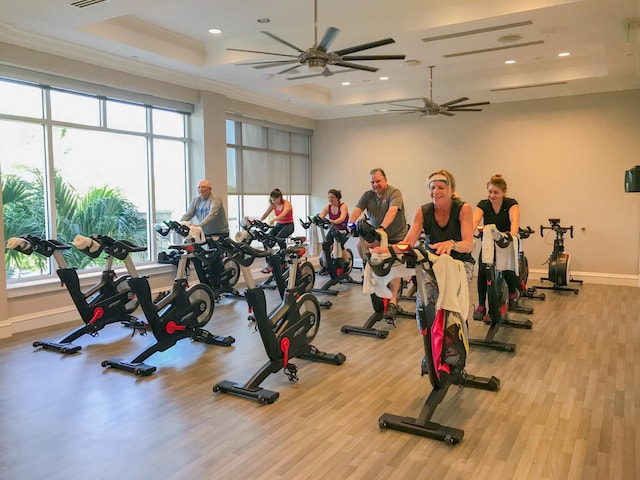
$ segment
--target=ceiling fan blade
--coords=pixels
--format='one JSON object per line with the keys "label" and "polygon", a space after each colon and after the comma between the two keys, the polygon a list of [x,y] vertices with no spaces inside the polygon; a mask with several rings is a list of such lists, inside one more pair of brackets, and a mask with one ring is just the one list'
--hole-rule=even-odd
{"label": "ceiling fan blade", "polygon": [[444,103],[439,106],[446,107],[447,107],[463,101],[469,100],[469,98],[467,97],[460,97],[460,98]]}
{"label": "ceiling fan blade", "polygon": [[347,55],[364,50],[373,48],[393,43],[396,41],[391,38],[381,40],[377,41],[359,45],[339,50],[334,52],[336,55],[340,56]]}
{"label": "ceiling fan blade", "polygon": [[283,44],[288,46],[293,49],[299,52],[299,53],[303,53],[305,51],[292,44],[269,32],[265,31],[261,31],[261,33],[262,33]]}
{"label": "ceiling fan blade", "polygon": [[454,116],[454,113],[452,113],[445,111],[439,111],[438,114],[440,114],[448,116]]}
{"label": "ceiling fan blade", "polygon": [[267,62],[263,62],[245,63],[235,64],[238,66],[251,66],[255,69],[261,69],[274,67],[287,65],[292,63],[296,63],[299,61],[296,59],[292,60],[281,61]]}
{"label": "ceiling fan blade", "polygon": [[286,79],[289,80],[295,80],[316,77],[327,77],[332,76],[337,74],[350,72],[353,70],[349,69],[334,71],[332,72],[329,68],[325,68],[324,73],[305,75],[294,77],[290,77]]}
{"label": "ceiling fan blade", "polygon": [[489,105],[491,103],[487,101],[482,102],[472,103],[457,105],[449,106],[448,109],[451,110],[462,108],[471,107],[473,107],[485,105]]}
{"label": "ceiling fan blade", "polygon": [[469,109],[461,108],[457,108],[455,109],[448,109],[449,112],[461,112],[465,111],[470,112],[479,112],[483,110],[481,109]]}
{"label": "ceiling fan blade", "polygon": [[392,104],[395,102],[405,102],[418,100],[422,100],[422,98],[411,98],[407,99],[395,99],[387,101],[373,102],[365,103],[362,105],[367,105],[386,104]]}
{"label": "ceiling fan blade", "polygon": [[296,58],[298,57],[296,55],[284,54],[269,52],[259,51],[255,50],[241,49],[231,48],[227,48],[227,50],[234,51],[253,53],[265,54],[270,55],[282,56]]}
{"label": "ceiling fan blade", "polygon": [[358,70],[362,70],[371,72],[375,72],[379,70],[378,68],[371,67],[363,65],[356,64],[345,62],[340,61],[333,64],[344,67]]}
{"label": "ceiling fan blade", "polygon": [[405,59],[405,55],[349,55],[345,56],[341,56],[343,60],[354,61],[377,60],[401,60]]}
{"label": "ceiling fan blade", "polygon": [[326,31],[323,37],[320,42],[317,46],[317,49],[323,52],[327,52],[328,47],[333,41],[339,32],[339,29],[333,27],[329,27]]}
{"label": "ceiling fan blade", "polygon": [[379,110],[382,111],[389,112],[408,113],[416,113],[420,111],[419,109],[404,110],[398,109],[389,109],[385,110]]}
{"label": "ceiling fan blade", "polygon": [[281,71],[277,72],[278,75],[287,73],[301,67],[303,65],[299,63],[298,64]]}
{"label": "ceiling fan blade", "polygon": [[407,108],[411,108],[417,110],[423,109],[420,107],[409,105],[404,105],[399,103],[393,102],[387,102],[389,105]]}

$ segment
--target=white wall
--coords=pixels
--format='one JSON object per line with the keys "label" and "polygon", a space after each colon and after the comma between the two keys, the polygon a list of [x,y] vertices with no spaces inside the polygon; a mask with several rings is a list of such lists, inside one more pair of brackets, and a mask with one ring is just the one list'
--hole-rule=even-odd
{"label": "white wall", "polygon": [[552,250],[553,236],[539,237],[539,225],[548,226],[550,217],[560,218],[562,226],[574,226],[574,238],[565,239],[566,251],[571,254],[571,270],[595,279],[607,277],[638,286],[640,229],[640,194],[625,193],[623,185],[624,172],[640,162],[640,91],[620,92],[491,105],[478,113],[460,113],[453,117],[422,118],[411,115],[383,115],[318,122],[313,139],[313,210],[320,210],[325,203],[328,188],[341,188],[345,200],[351,209],[363,191],[369,188],[368,173],[372,168],[381,167],[386,171],[389,183],[402,189],[409,221],[417,207],[427,201],[426,177],[434,170],[446,168],[456,176],[458,194],[473,205],[486,196],[486,183],[493,174],[502,173],[508,183],[508,193],[521,203],[521,225],[530,225],[538,233],[524,244],[531,268],[547,271],[543,265]]}

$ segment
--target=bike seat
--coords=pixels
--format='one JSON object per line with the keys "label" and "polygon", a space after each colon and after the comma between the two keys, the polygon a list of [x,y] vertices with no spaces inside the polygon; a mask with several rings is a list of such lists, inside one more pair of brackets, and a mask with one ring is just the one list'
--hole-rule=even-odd
{"label": "bike seat", "polygon": [[300,244],[296,244],[289,247],[282,251],[283,255],[295,255],[299,257],[303,255],[306,251],[306,247],[304,245]]}

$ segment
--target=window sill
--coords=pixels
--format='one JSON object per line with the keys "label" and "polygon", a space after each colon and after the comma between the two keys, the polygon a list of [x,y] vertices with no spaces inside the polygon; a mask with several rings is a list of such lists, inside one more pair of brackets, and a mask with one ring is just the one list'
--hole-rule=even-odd
{"label": "window sill", "polygon": [[[60,280],[56,277],[22,282],[11,284],[7,284],[7,298],[9,299],[48,293],[57,291],[60,287]],[[136,266],[139,275],[150,277],[175,272],[175,267],[170,265],[151,263]],[[84,273],[79,274],[80,283],[83,288],[88,287],[96,283],[102,274],[101,270],[96,272]],[[127,274],[126,268],[122,267],[115,269],[116,275],[121,276]]]}

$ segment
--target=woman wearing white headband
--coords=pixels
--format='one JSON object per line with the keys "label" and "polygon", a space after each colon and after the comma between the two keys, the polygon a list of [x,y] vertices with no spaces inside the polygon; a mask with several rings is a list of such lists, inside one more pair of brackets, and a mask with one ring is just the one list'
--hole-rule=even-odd
{"label": "woman wearing white headband", "polygon": [[[443,169],[432,173],[428,178],[429,195],[432,202],[423,205],[416,210],[409,230],[401,244],[415,245],[423,231],[426,236],[425,244],[430,251],[438,255],[447,254],[464,263],[468,283],[470,283],[473,275],[474,260],[472,255],[473,241],[473,212],[471,206],[467,203],[462,201],[455,191],[455,179],[451,173]],[[436,283],[431,281],[428,289],[430,301],[436,302],[438,292]],[[394,248],[398,253],[400,249]]]}

